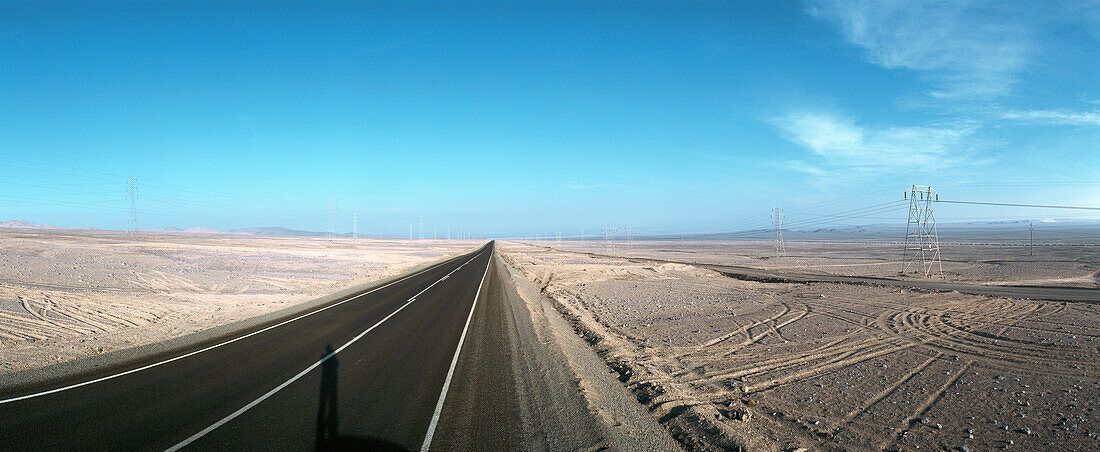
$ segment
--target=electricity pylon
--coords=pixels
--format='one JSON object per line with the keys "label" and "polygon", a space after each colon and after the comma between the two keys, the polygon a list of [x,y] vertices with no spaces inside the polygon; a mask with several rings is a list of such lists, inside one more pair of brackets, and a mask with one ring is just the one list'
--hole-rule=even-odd
{"label": "electricity pylon", "polygon": [[1033,240],[1034,231],[1033,224],[1032,222],[1029,222],[1029,255],[1032,256],[1034,255],[1033,250],[1034,243]]}
{"label": "electricity pylon", "polygon": [[328,218],[327,235],[330,240],[332,240],[334,236],[334,232],[335,208],[335,197],[328,197]]}
{"label": "electricity pylon", "polygon": [[130,176],[128,179],[128,188],[127,192],[128,194],[129,214],[127,236],[131,238],[136,238],[138,232],[136,206],[136,177]]}
{"label": "electricity pylon", "polygon": [[782,225],[784,216],[782,212],[782,208],[777,207],[773,209],[774,228],[775,232],[774,247],[775,248],[774,252],[775,256],[782,256],[784,253],[784,246],[782,234]]}
{"label": "electricity pylon", "polygon": [[934,215],[934,204],[939,195],[929,186],[912,185],[909,191],[904,194],[910,200],[910,204],[905,243],[903,252],[904,264],[902,273],[907,272],[915,263],[927,278],[936,273],[943,276],[936,222]]}

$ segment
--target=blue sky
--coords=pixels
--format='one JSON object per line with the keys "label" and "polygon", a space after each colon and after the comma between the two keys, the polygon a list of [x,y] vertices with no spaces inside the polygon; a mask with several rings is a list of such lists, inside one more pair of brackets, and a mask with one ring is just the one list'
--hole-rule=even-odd
{"label": "blue sky", "polygon": [[[361,232],[403,234],[423,215],[426,230],[466,230],[481,234],[575,233],[629,224],[642,233],[734,230],[766,224],[770,207],[785,206],[796,221],[898,199],[909,184],[931,184],[946,198],[983,201],[1098,206],[1100,196],[1100,3],[1094,2],[810,2],[520,2],[436,3],[0,2],[0,219],[23,219],[62,226],[126,228],[126,176],[137,176],[141,227],[240,227],[275,225],[324,231],[328,196],[336,198],[338,231],[350,231],[352,213],[359,213]],[[940,205],[943,220],[1096,216],[1088,212]],[[903,210],[842,220],[862,223],[905,222]]]}

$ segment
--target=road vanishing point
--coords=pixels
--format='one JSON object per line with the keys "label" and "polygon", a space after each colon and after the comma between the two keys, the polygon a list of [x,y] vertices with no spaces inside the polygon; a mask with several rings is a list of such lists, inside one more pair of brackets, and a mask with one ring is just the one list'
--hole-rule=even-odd
{"label": "road vanishing point", "polygon": [[491,293],[498,277],[493,267],[493,242],[471,253],[446,260],[414,273],[268,324],[124,367],[98,370],[43,387],[22,388],[14,393],[0,393],[0,450],[176,450],[180,449],[319,450],[514,450],[514,404],[510,398],[512,379],[502,297]]}

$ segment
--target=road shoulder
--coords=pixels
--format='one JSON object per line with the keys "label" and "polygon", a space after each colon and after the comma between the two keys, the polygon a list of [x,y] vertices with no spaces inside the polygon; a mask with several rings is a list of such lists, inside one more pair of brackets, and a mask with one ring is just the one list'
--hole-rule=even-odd
{"label": "road shoulder", "polygon": [[[572,438],[598,437],[603,439],[584,448],[595,450],[663,451],[683,449],[672,437],[620,383],[605,363],[574,330],[547,298],[503,258],[497,258],[496,264],[516,325],[512,347],[517,359],[514,372],[521,404],[529,408],[521,411],[522,444],[514,444],[516,450],[550,450],[577,449],[578,444],[562,443]],[[554,399],[573,398],[584,397],[584,412],[570,412],[571,401]],[[533,426],[546,430],[558,431],[530,431]]]}

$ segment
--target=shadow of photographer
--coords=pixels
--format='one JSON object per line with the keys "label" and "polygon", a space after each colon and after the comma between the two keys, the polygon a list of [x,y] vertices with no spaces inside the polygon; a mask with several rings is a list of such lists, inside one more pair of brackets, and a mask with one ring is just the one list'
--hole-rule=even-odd
{"label": "shadow of photographer", "polygon": [[338,369],[339,363],[332,347],[329,343],[325,348],[321,366],[322,372],[317,415],[315,451],[370,451],[395,452],[408,451],[409,449],[394,443],[376,438],[339,435],[338,388]]}

